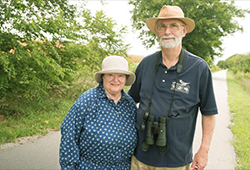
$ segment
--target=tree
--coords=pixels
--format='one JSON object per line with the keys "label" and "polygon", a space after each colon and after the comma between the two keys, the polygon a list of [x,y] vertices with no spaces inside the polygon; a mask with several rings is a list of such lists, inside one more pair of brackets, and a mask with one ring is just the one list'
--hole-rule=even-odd
{"label": "tree", "polygon": [[100,70],[100,64],[104,58],[105,57],[109,55],[114,55],[114,54],[118,55],[125,56],[128,48],[128,45],[123,43],[123,36],[126,32],[126,27],[124,27],[116,31],[115,32],[117,24],[110,18],[106,17],[103,11],[97,11],[95,17],[91,16],[91,12],[89,10],[85,10],[82,14],[83,18],[83,26],[85,34],[85,39],[87,47],[87,54],[85,60],[85,64],[91,66],[91,70],[96,69]]}
{"label": "tree", "polygon": [[99,68],[102,59],[108,55],[125,55],[127,50],[127,45],[123,44],[122,36],[125,32],[125,28],[118,29],[115,22],[109,18],[101,11],[97,12],[95,16],[91,15],[90,10],[82,8],[78,9],[74,6],[68,4],[68,0],[35,0],[2,0],[0,3],[0,94],[0,110],[16,113],[12,107],[14,103],[21,104],[24,102],[32,100],[42,100],[50,95],[53,90],[58,90],[68,87],[72,81],[72,75],[81,63],[87,70],[92,72]]}
{"label": "tree", "polygon": [[132,12],[133,27],[141,32],[140,33],[139,37],[143,42],[144,45],[148,48],[152,47],[156,42],[156,36],[148,30],[145,23],[147,18],[157,17],[160,10],[163,5],[167,4],[180,6],[183,10],[185,17],[189,17],[195,21],[196,26],[195,30],[191,33],[186,35],[183,41],[183,47],[210,62],[214,61],[214,56],[221,56],[222,48],[221,46],[222,44],[221,38],[228,35],[240,30],[242,31],[244,29],[233,19],[236,17],[244,17],[244,14],[249,11],[235,8],[233,1],[227,2],[222,2],[219,0],[177,0],[154,0],[150,1],[136,0],[130,0],[128,4],[132,4],[134,8]]}
{"label": "tree", "polygon": [[[68,0],[35,0],[1,0],[0,5],[0,29],[1,33],[0,35],[9,34],[15,35],[15,39],[19,39],[21,42],[23,39],[28,40],[41,39],[46,38],[50,36],[54,39],[66,38],[71,39],[76,39],[75,29],[77,26],[75,19],[76,15],[75,11],[76,7],[68,4]],[[12,45],[8,47],[10,49],[14,47]],[[0,47],[4,47],[1,43]]]}
{"label": "tree", "polygon": [[227,63],[226,61],[222,60],[223,61],[219,61],[217,64],[218,67],[222,69],[227,69],[228,68]]}
{"label": "tree", "polygon": [[246,54],[236,54],[232,56],[227,59],[226,58],[226,62],[227,68],[235,73],[239,72],[246,73],[250,73],[250,53]]}
{"label": "tree", "polygon": [[61,85],[65,85],[64,81],[66,81],[70,72],[72,72],[73,64],[74,59],[66,65],[64,61],[67,57],[59,56],[55,45],[57,40],[61,42],[65,39],[70,40],[76,40],[82,37],[78,35],[79,25],[76,21],[76,7],[72,5],[69,5],[67,0],[35,0],[1,0],[0,3],[0,83],[0,101],[9,103],[5,101],[12,100],[11,95],[16,96],[16,98],[35,99],[41,99],[41,96],[47,94],[47,90],[51,88],[54,84]]}

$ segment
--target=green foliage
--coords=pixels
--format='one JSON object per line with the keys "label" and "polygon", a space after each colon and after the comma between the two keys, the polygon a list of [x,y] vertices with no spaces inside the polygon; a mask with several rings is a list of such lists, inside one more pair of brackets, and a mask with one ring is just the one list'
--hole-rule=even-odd
{"label": "green foliage", "polygon": [[222,51],[221,44],[222,46],[221,38],[227,35],[235,32],[242,29],[234,19],[236,17],[244,17],[244,13],[249,12],[249,11],[235,8],[233,0],[231,3],[226,2],[222,2],[219,0],[209,0],[205,1],[201,0],[154,0],[150,1],[136,0],[131,0],[128,2],[134,6],[132,13],[133,27],[141,32],[139,37],[143,42],[144,45],[148,48],[152,46],[156,43],[156,37],[154,33],[150,32],[145,23],[147,18],[157,17],[159,12],[163,5],[175,5],[179,6],[183,9],[185,16],[190,18],[194,20],[196,25],[195,30],[191,33],[187,34],[183,42],[183,47],[197,55],[202,57],[207,61],[213,61],[214,56],[220,56]]}
{"label": "green foliage", "polygon": [[35,1],[31,0],[14,0],[8,1],[4,0],[0,2],[0,99],[0,114],[10,115],[19,114],[25,114],[17,107],[13,107],[13,103],[22,104],[33,100],[40,102],[46,98],[57,95],[61,97],[66,88],[70,88],[73,79],[72,76],[82,66],[85,70],[90,73],[100,68],[102,59],[108,55],[126,55],[127,45],[123,44],[122,37],[126,29],[125,27],[120,29],[116,28],[116,23],[109,18],[101,11],[97,12],[95,16],[92,16],[89,10],[71,5],[69,5],[67,0],[61,0],[57,1],[51,0],[44,1],[40,0]]}
{"label": "green foliage", "polygon": [[126,27],[124,27],[119,30],[115,31],[116,25],[116,23],[110,18],[106,17],[103,11],[98,11],[94,17],[90,16],[90,11],[87,11],[87,10],[83,12],[84,20],[83,20],[86,36],[87,55],[85,59],[85,64],[91,66],[91,69],[100,69],[100,64],[105,57],[109,55],[114,55],[114,54],[123,56],[126,55],[126,52],[128,48],[128,45],[124,45],[122,39],[123,35],[126,31]]}
{"label": "green foliage", "polygon": [[1,74],[0,83],[0,97],[6,102],[5,106],[11,107],[13,100],[40,100],[44,97],[48,96],[48,92],[54,85],[58,85],[65,86],[64,80],[66,80],[65,73],[69,74],[69,68],[68,70],[57,62],[54,58],[60,59],[57,52],[55,51],[55,47],[49,42],[30,42],[25,46],[19,45],[14,49],[12,53],[2,53],[0,65]]}
{"label": "green foliage", "polygon": [[234,72],[235,73],[239,72],[246,73],[250,73],[250,53],[244,55],[242,54],[236,54],[230,57],[225,61],[228,69]]}
{"label": "green foliage", "polygon": [[[68,56],[59,56],[58,51],[55,46],[55,42],[63,39],[76,40],[78,39],[75,32],[78,25],[75,20],[76,15],[75,10],[76,8],[72,5],[68,5],[67,0],[61,0],[57,1],[51,0],[46,1],[40,0],[35,1],[31,0],[2,0],[0,3],[0,59],[0,106],[1,110],[12,110],[11,107],[13,100],[40,100],[48,95],[48,90],[57,85],[66,86],[65,82],[69,76],[67,77],[72,71],[73,65],[67,66],[65,60],[71,58]],[[48,42],[48,35],[54,42]]]}
{"label": "green foliage", "polygon": [[[235,148],[237,155],[237,165],[236,169],[241,170],[243,170],[250,169],[250,154],[249,150],[250,146],[250,130],[249,132],[250,126],[250,101],[249,84],[250,78],[246,79],[245,77],[241,75],[234,75],[230,72],[228,72],[227,77],[229,100],[230,111],[232,116],[232,121],[233,123],[230,128],[234,134],[234,139],[233,144]],[[245,82],[248,81],[248,91],[244,90]],[[244,81],[241,80],[245,79]]]}
{"label": "green foliage", "polygon": [[221,69],[219,67],[214,64],[211,64],[210,67],[211,71],[214,72],[219,71]]}
{"label": "green foliage", "polygon": [[39,103],[36,101],[25,102],[21,105],[17,103],[13,103],[13,107],[18,107],[19,112],[22,112],[22,114],[15,114],[11,116],[8,115],[4,117],[4,121],[0,123],[0,145],[5,143],[14,142],[18,138],[27,136],[40,135],[44,135],[53,130],[60,130],[61,123],[67,112],[70,108],[74,101],[67,98],[53,98],[53,100],[49,99],[46,99]]}
{"label": "green foliage", "polygon": [[68,4],[68,0],[56,0],[58,1],[50,0],[35,0],[37,1],[29,0],[0,0],[0,30],[2,34],[2,32],[15,34],[18,39],[24,38],[31,40],[38,38],[44,38],[49,35],[56,39],[62,38],[75,39],[76,37],[75,33],[75,29],[69,29],[70,27],[73,28],[77,25],[75,19],[76,15],[75,11],[76,7]]}
{"label": "green foliage", "polygon": [[228,68],[227,63],[226,61],[222,61],[222,60],[218,62],[217,65],[219,68],[223,69],[227,69]]}
{"label": "green foliage", "polygon": [[[72,105],[79,96],[85,91],[97,85],[94,79],[94,74],[87,66],[82,64],[84,60],[80,59],[77,59],[77,70],[72,76],[72,83],[68,88],[64,89],[54,90],[52,95],[51,93],[49,97],[39,101],[35,100],[18,100],[20,101],[13,100],[11,103],[11,110],[6,110],[7,108],[5,106],[6,113],[5,111],[4,121],[0,122],[0,144],[8,143],[9,142],[14,142],[18,138],[22,137],[42,134],[43,135],[47,133],[52,130],[60,130],[60,126],[65,116]],[[68,44],[67,47],[73,50],[75,46],[72,44]]]}

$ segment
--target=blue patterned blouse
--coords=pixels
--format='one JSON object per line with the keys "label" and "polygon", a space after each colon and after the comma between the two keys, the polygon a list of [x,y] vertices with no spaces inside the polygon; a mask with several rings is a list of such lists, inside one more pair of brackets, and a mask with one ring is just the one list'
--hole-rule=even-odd
{"label": "blue patterned blouse", "polygon": [[102,170],[129,170],[130,168],[131,157],[134,151],[135,145],[136,147],[137,137],[135,123],[136,106],[133,100],[126,92],[122,91],[122,96],[116,105],[113,100],[108,98],[101,83],[96,88],[92,88],[81,95],[75,102],[66,116],[61,126],[60,160],[61,169],[84,169],[95,170],[93,169]]}

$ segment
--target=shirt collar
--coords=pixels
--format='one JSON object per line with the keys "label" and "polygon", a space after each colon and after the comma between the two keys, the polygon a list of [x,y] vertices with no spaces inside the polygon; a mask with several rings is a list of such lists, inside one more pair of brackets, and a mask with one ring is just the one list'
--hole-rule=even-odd
{"label": "shirt collar", "polygon": [[[159,51],[160,55],[159,53],[160,57],[160,59],[158,63],[158,64],[163,66],[166,67],[163,62],[162,59],[162,51]],[[179,63],[181,53],[180,53],[178,62],[173,66],[168,69],[170,70],[177,70],[177,66]],[[181,51],[182,53],[182,50]],[[157,53],[157,55],[158,55],[158,54]]]}

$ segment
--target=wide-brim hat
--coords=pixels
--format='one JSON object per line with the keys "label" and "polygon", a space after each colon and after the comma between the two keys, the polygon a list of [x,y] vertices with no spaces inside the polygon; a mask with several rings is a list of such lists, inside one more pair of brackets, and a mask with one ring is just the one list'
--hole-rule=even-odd
{"label": "wide-brim hat", "polygon": [[128,64],[127,60],[123,57],[117,56],[109,56],[105,58],[102,63],[102,70],[95,73],[95,78],[96,82],[100,83],[102,80],[102,76],[103,74],[114,73],[124,74],[127,75],[126,83],[125,86],[129,86],[133,84],[136,78],[135,74],[132,72],[128,70]]}
{"label": "wide-brim hat", "polygon": [[173,6],[165,5],[161,8],[161,10],[158,16],[159,17],[148,18],[146,22],[147,27],[153,32],[155,32],[155,28],[157,20],[166,19],[177,19],[182,21],[189,27],[187,31],[188,33],[192,32],[195,27],[195,23],[192,19],[184,17],[184,14],[181,8],[177,6]]}

